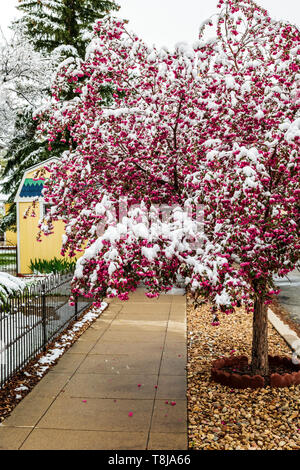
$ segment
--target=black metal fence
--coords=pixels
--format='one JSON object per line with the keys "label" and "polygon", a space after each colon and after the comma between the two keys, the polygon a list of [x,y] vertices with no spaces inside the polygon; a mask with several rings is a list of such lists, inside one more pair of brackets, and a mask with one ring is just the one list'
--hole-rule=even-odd
{"label": "black metal fence", "polygon": [[2,272],[6,272],[12,275],[16,275],[17,271],[18,271],[17,258],[17,247],[15,246],[0,246],[0,271]]}
{"label": "black metal fence", "polygon": [[8,298],[0,307],[0,387],[19,371],[32,359],[45,348],[47,344],[62,332],[72,320],[76,319],[79,314],[90,305],[92,301],[84,298],[77,298],[74,306],[69,306],[70,284],[73,275],[52,275],[25,288],[25,290]]}

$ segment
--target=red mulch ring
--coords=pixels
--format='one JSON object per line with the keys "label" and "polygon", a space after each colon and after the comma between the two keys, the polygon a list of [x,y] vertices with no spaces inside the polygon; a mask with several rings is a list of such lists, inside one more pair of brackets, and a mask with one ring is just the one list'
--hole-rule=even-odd
{"label": "red mulch ring", "polygon": [[269,356],[269,374],[265,376],[253,373],[250,365],[246,356],[230,356],[232,357],[222,358],[217,360],[213,363],[211,371],[211,379],[216,382],[233,388],[259,388],[267,386],[278,387],[286,387],[300,384],[300,365],[293,364],[290,358],[282,356]]}

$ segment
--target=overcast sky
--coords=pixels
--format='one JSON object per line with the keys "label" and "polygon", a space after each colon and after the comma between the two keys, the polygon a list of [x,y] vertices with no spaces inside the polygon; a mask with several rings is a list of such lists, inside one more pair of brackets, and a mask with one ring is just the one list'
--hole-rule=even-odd
{"label": "overcast sky", "polygon": [[[198,27],[201,22],[216,12],[217,0],[117,0],[121,7],[119,14],[122,18],[126,18],[130,20],[131,29],[151,45],[154,44],[161,46],[165,45],[171,47],[177,42],[184,41],[191,43],[198,37]],[[269,11],[272,17],[279,19],[284,19],[300,26],[300,0],[257,0],[258,3]],[[8,30],[8,26],[12,20],[18,13],[14,6],[19,2],[16,0],[1,1],[0,20],[0,24],[6,35],[9,34]]]}

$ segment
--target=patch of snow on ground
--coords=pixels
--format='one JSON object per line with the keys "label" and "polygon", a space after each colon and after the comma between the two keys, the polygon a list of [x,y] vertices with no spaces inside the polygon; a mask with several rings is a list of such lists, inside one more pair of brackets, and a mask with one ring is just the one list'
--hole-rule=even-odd
{"label": "patch of snow on ground", "polygon": [[102,302],[101,307],[92,309],[85,314],[82,319],[76,322],[67,334],[63,335],[60,339],[60,342],[55,344],[55,348],[49,350],[47,354],[40,358],[38,362],[34,365],[38,369],[36,372],[38,376],[42,377],[47,369],[60,357],[63,355],[67,346],[70,345],[71,341],[74,337],[76,332],[80,330],[85,323],[90,322],[96,319],[106,309],[108,305],[106,302]]}

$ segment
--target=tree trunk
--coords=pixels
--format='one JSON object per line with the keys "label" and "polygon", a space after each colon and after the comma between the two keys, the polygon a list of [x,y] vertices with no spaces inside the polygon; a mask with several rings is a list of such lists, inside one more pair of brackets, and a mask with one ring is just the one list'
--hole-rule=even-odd
{"label": "tree trunk", "polygon": [[268,329],[267,306],[259,296],[257,296],[254,306],[253,327],[252,355],[252,369],[253,373],[261,375],[268,375],[269,370],[268,359]]}

